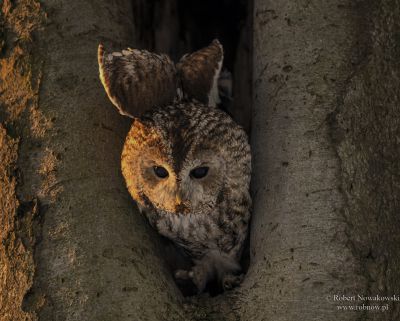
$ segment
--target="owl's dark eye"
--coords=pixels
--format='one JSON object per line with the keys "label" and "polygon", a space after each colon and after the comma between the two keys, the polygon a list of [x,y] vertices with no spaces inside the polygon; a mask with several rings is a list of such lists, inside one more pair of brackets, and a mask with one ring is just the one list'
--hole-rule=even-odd
{"label": "owl's dark eye", "polygon": [[197,167],[190,172],[190,176],[194,178],[199,179],[205,177],[207,175],[209,168],[210,167]]}
{"label": "owl's dark eye", "polygon": [[164,178],[168,177],[169,173],[168,172],[164,167],[158,166],[154,166],[153,169],[154,169],[154,173],[160,178]]}

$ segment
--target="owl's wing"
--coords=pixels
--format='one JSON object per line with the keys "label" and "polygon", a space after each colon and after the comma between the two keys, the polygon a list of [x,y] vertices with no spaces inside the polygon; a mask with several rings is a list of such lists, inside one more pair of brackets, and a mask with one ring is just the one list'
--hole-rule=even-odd
{"label": "owl's wing", "polygon": [[218,80],[222,65],[223,59],[223,48],[218,40],[214,40],[210,45],[191,54],[187,54],[183,56],[177,65],[177,70],[181,80],[182,84],[181,84],[183,92],[186,97],[198,99],[197,100],[210,106],[215,106],[219,103],[218,86]]}
{"label": "owl's wing", "polygon": [[177,92],[176,68],[168,56],[155,54],[144,50],[129,49],[111,53],[106,52],[101,43],[98,48],[98,60],[100,77],[101,81],[110,100],[117,108],[120,114],[133,118],[141,115],[147,110],[153,107],[167,104],[173,101]]}

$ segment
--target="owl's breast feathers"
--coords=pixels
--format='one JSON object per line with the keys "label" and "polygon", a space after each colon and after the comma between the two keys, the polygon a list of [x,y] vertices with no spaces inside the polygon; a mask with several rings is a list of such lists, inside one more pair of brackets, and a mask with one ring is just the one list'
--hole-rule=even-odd
{"label": "owl's breast feathers", "polygon": [[210,250],[217,250],[238,258],[241,253],[243,243],[246,237],[250,215],[251,200],[249,195],[243,195],[243,199],[240,206],[233,207],[229,207],[229,201],[225,200],[213,209],[208,212],[197,212],[181,213],[169,212],[158,209],[149,203],[149,207],[145,211],[145,215],[151,225],[157,232],[173,241],[184,249],[190,256],[200,258]]}

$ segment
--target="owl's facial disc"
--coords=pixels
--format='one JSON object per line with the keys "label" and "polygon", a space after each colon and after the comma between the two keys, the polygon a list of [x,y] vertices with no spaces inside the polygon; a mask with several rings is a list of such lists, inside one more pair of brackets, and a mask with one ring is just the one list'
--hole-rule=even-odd
{"label": "owl's facial disc", "polygon": [[181,184],[181,180],[176,173],[173,166],[173,161],[169,159],[167,155],[162,155],[150,149],[148,149],[138,154],[136,159],[139,163],[139,175],[136,176],[137,182],[137,188],[151,203],[157,210],[166,211],[172,213],[186,213],[190,211],[190,204],[185,193],[182,193]]}
{"label": "owl's facial disc", "polygon": [[192,214],[208,212],[215,207],[218,197],[226,179],[226,167],[222,156],[213,151],[203,149],[190,153],[179,163],[176,158],[165,152],[166,148],[160,148],[160,146],[152,147],[145,146],[145,148],[136,150],[135,154],[131,154],[124,163],[125,173],[130,172],[127,182],[128,186],[132,186],[130,189],[132,195],[142,206],[146,206],[144,199],[148,200],[155,209],[171,213],[182,214],[192,213]]}
{"label": "owl's facial disc", "polygon": [[158,210],[179,214],[195,213],[211,207],[215,204],[216,196],[214,193],[215,187],[220,185],[220,174],[219,162],[211,160],[206,162],[199,159],[189,160],[177,171],[173,161],[165,157],[159,158],[152,154],[145,153],[140,156],[141,164],[141,189],[144,194]]}
{"label": "owl's facial disc", "polygon": [[179,173],[181,180],[180,186],[189,201],[191,208],[191,212],[195,213],[199,212],[204,213],[209,211],[216,206],[218,196],[224,184],[226,178],[225,169],[225,164],[222,158],[213,151],[203,150],[203,149],[199,152],[195,152],[186,159]]}

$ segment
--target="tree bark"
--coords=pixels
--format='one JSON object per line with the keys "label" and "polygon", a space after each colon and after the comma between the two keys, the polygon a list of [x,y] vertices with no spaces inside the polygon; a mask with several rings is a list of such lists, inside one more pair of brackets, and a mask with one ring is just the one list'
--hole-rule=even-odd
{"label": "tree bark", "polygon": [[246,313],[242,320],[391,320],[398,319],[399,307],[389,302],[390,310],[386,313],[338,311],[337,305],[373,305],[375,302],[335,302],[333,295],[394,295],[399,288],[398,270],[394,267],[400,256],[397,230],[399,226],[398,212],[399,182],[398,158],[399,108],[398,99],[399,73],[397,35],[398,31],[399,5],[394,0],[377,3],[366,1],[275,1],[255,0],[255,29],[254,56],[255,98],[252,139],[254,158],[254,211],[251,241],[252,261],[246,284],[249,290],[249,301],[261,308]]}
{"label": "tree bark", "polygon": [[[350,244],[362,267],[362,273],[367,280],[367,295],[378,295],[386,296],[400,293],[400,279],[399,263],[400,255],[400,236],[398,232],[400,227],[400,169],[399,165],[400,153],[400,99],[399,95],[400,81],[400,48],[399,44],[400,24],[400,5],[398,1],[387,0],[378,2],[370,1],[362,2],[359,11],[363,16],[363,22],[358,29],[364,42],[362,46],[363,54],[354,67],[346,82],[333,116],[332,133],[341,165],[342,188],[345,199],[344,216],[347,223]],[[396,320],[400,318],[400,302],[389,302],[389,312],[376,314],[366,312],[363,316],[364,320]]]}
{"label": "tree bark", "polygon": [[[336,107],[338,88],[347,78],[351,71],[348,61],[354,40],[352,9],[342,1],[267,1],[257,0],[255,4],[254,66],[255,94],[252,140],[254,163],[253,189],[254,199],[254,211],[251,240],[252,261],[247,286],[252,289],[250,295],[261,308],[251,311],[243,320],[337,320],[338,315],[333,298],[335,294],[351,295],[365,292],[365,279],[360,275],[358,262],[349,247],[345,221],[342,212],[344,201],[340,188],[340,163],[331,140],[328,117]],[[341,320],[356,320],[357,313],[346,312],[339,316]]]}
{"label": "tree bark", "polygon": [[[120,172],[120,156],[124,139],[131,123],[119,116],[111,106],[98,79],[97,48],[99,42],[113,43],[122,47],[134,42],[131,1],[49,1],[22,0],[17,2],[4,1],[2,10],[6,44],[2,56],[2,159],[2,194],[2,253],[1,320],[160,320],[164,318],[171,320],[185,320],[183,310],[178,300],[180,296],[156,249],[157,237],[138,213],[136,207],[126,191]],[[40,239],[28,238],[33,232],[32,224],[21,225],[40,217]],[[17,166],[21,174],[17,178],[13,170]]]}
{"label": "tree bark", "polygon": [[[182,298],[165,266],[159,238],[140,215],[126,190],[120,171],[120,154],[130,121],[118,115],[108,101],[98,78],[96,52],[98,43],[143,47],[142,36],[137,31],[141,17],[132,9],[149,10],[145,1],[136,1],[134,7],[129,0],[67,1],[7,0],[2,3],[0,42],[0,315],[0,320],[118,320],[271,321],[308,320],[394,320],[399,318],[400,308],[394,302],[387,313],[338,311],[333,295],[392,295],[400,288],[400,276],[396,265],[400,258],[398,230],[400,226],[399,213],[400,178],[398,160],[400,155],[399,96],[400,68],[398,43],[400,8],[395,0],[385,0],[380,2],[340,0],[324,1],[310,0],[288,1],[256,0],[254,4],[253,87],[254,99],[251,139],[254,163],[252,189],[254,204],[250,242],[250,267],[242,286],[214,298],[204,295],[189,299]],[[172,37],[160,46],[168,47],[177,39]],[[249,63],[246,55],[238,65]],[[154,47],[153,40],[145,39]]]}

